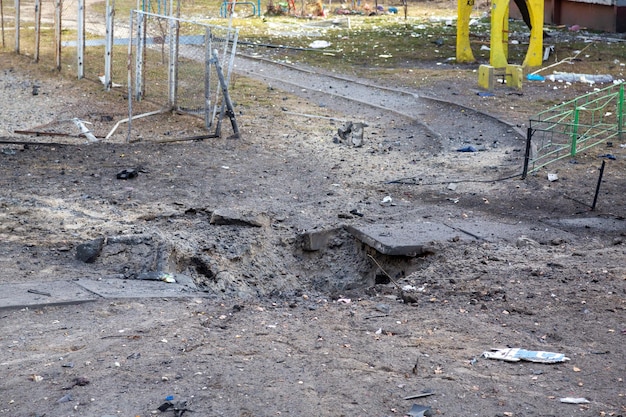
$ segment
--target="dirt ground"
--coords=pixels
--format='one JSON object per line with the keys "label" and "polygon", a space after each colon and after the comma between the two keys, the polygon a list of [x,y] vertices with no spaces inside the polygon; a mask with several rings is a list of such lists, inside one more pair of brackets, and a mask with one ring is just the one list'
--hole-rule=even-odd
{"label": "dirt ground", "polygon": [[[543,171],[538,176],[505,178],[520,172],[524,142],[516,130],[524,131],[533,103],[571,98],[589,86],[527,85],[522,96],[503,89],[487,98],[476,95],[474,74],[461,67],[415,92],[466,106],[462,108],[434,103],[422,111],[422,122],[448,117],[449,123],[425,123],[442,136],[396,114],[342,106],[316,95],[263,86],[237,110],[243,138],[172,142],[201,132],[197,120],[170,113],[132,124],[137,141],[126,145],[122,139],[86,144],[84,138],[19,136],[13,131],[48,128],[75,133],[74,116],[91,122],[95,135],[104,136],[128,112],[122,94],[106,94],[94,81],[75,81],[42,70],[27,60],[4,53],[0,60],[0,137],[46,144],[2,144],[0,169],[0,284],[86,279],[131,280],[162,272],[190,280],[191,291],[183,297],[101,299],[87,304],[1,310],[0,416],[123,416],[182,415],[211,416],[406,416],[414,403],[431,407],[434,416],[626,416],[626,223],[626,147],[600,147],[550,168],[560,179],[551,183]],[[345,227],[380,226],[393,230],[432,223],[457,225],[458,236],[432,243],[432,253],[420,257],[384,255],[356,240]],[[483,351],[510,347],[562,353],[570,359],[562,363],[507,362],[483,358]],[[363,118],[367,114],[363,147],[335,140],[342,121]],[[103,237],[102,251],[92,263],[77,259],[78,246]],[[608,163],[595,211],[590,211],[603,153],[616,155]],[[487,118],[471,109],[500,116],[499,131],[480,128]],[[309,232],[326,236],[318,249],[306,245]],[[456,153],[461,144],[479,147],[482,152]],[[117,179],[123,169],[136,169],[135,179]],[[588,404],[561,403],[565,397],[586,398]],[[242,77],[233,79],[235,100]],[[401,78],[386,82],[407,89]]]}

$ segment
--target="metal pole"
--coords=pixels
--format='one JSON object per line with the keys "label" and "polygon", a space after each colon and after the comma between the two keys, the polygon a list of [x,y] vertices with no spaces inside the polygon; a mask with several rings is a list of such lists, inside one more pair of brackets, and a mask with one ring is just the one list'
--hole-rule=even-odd
{"label": "metal pole", "polygon": [[215,62],[217,74],[219,79],[224,99],[227,109],[227,113],[230,119],[234,134],[233,137],[240,138],[240,134],[238,126],[236,119],[234,110],[228,91],[228,87],[226,83],[218,57],[217,50],[214,50],[213,54],[213,58]]}
{"label": "metal pole", "polygon": [[[169,91],[168,104],[171,109],[175,109],[177,105],[178,63],[179,30],[179,21],[176,19],[168,19],[169,23],[169,66],[168,79]],[[179,17],[174,15],[174,11],[173,0],[170,4],[170,10],[169,17]],[[176,11],[178,13],[180,9],[178,7]]]}
{"label": "metal pole", "polygon": [[140,101],[144,95],[143,77],[144,61],[144,52],[146,44],[145,27],[145,21],[146,17],[144,13],[137,11],[137,38],[135,66],[135,87],[134,96],[136,101]]}
{"label": "metal pole", "polygon": [[84,60],[85,38],[85,0],[78,0],[77,28],[77,78],[80,79],[84,78]]}
{"label": "metal pole", "polygon": [[205,101],[204,110],[205,126],[208,130],[212,125],[211,110],[211,97],[210,82],[211,78],[210,74],[211,66],[211,51],[212,37],[211,28],[207,27],[205,30],[205,68],[204,91],[204,97]]}
{"label": "metal pole", "polygon": [[54,21],[55,27],[55,60],[56,68],[59,72],[61,69],[61,30],[62,4],[62,0],[56,0],[55,5],[55,23]]}
{"label": "metal pole", "polygon": [[[132,102],[133,98],[132,89],[132,60],[133,38],[133,28],[134,18],[133,14],[138,12],[134,11],[130,11],[129,32],[129,41],[128,45],[127,66],[128,109],[128,130],[126,139],[126,143],[130,142],[131,131],[132,109]],[[137,38],[139,41],[139,34]]]}
{"label": "metal pole", "polygon": [[576,156],[576,151],[578,135],[577,135],[579,119],[579,108],[576,103],[574,111],[574,117],[572,134],[571,141],[570,155],[573,157]]}
{"label": "metal pole", "polygon": [[4,49],[5,45],[5,38],[4,23],[3,4],[3,0],[0,0],[0,26],[2,41],[2,46]]}
{"label": "metal pole", "polygon": [[34,61],[39,63],[40,47],[41,23],[41,0],[36,0],[35,3],[35,42]]}
{"label": "metal pole", "polygon": [[532,128],[528,126],[527,131],[526,146],[524,164],[522,176],[522,179],[526,179],[530,157],[530,153],[532,137],[533,135]]}
{"label": "metal pole", "polygon": [[619,93],[618,110],[617,114],[618,126],[618,137],[621,142],[623,136],[624,114],[624,87],[625,83],[621,83]]}
{"label": "metal pole", "polygon": [[604,159],[603,161],[600,170],[600,172],[595,192],[593,203],[591,209],[593,211],[595,211],[598,196],[603,176],[606,161]]}
{"label": "metal pole", "polygon": [[106,15],[105,52],[104,84],[104,86],[106,91],[110,91],[112,84],[112,52],[114,41],[114,27],[113,22],[114,20],[115,0],[106,0]]}
{"label": "metal pole", "polygon": [[20,52],[20,0],[15,0],[15,51],[18,55]]}

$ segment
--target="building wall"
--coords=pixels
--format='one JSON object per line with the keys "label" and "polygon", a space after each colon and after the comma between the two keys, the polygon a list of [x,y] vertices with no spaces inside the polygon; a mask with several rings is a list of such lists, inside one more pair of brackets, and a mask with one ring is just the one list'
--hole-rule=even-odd
{"label": "building wall", "polygon": [[[544,22],[548,24],[573,26],[571,25],[577,25],[595,30],[607,32],[626,32],[626,0],[544,0]],[[517,18],[521,18],[518,8],[512,0],[510,3],[510,17]]]}

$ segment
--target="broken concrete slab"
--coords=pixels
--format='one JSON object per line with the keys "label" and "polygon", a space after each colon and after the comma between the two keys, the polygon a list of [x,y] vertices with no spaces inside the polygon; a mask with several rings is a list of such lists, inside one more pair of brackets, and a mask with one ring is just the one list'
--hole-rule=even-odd
{"label": "broken concrete slab", "polygon": [[198,296],[197,292],[185,285],[174,283],[168,283],[161,281],[155,281],[119,279],[112,278],[98,280],[80,279],[74,282],[79,286],[92,293],[100,296],[104,298],[124,298],[185,297]]}
{"label": "broken concrete slab", "polygon": [[458,236],[458,233],[453,229],[443,224],[437,223],[424,222],[419,223],[379,224],[373,224],[350,226],[346,226],[346,230],[363,243],[373,248],[382,254],[398,256],[420,256],[434,253],[438,242],[449,241]]}
{"label": "broken concrete slab", "polygon": [[210,219],[210,224],[219,225],[229,225],[253,227],[263,227],[269,225],[269,220],[267,217],[260,214],[241,213],[231,209],[218,209],[213,212]]}
{"label": "broken concrete slab", "polygon": [[540,228],[525,223],[519,222],[511,224],[495,221],[472,219],[454,220],[447,220],[444,224],[449,227],[473,240],[480,240],[490,242],[495,242],[501,240],[512,242],[516,242],[522,237],[536,241],[540,243],[548,243],[555,239],[570,240],[574,238],[574,236],[561,228],[553,227]]}
{"label": "broken concrete slab", "polygon": [[53,281],[49,282],[13,283],[0,284],[0,309],[10,309],[31,308],[47,306],[77,304],[94,301],[98,299],[99,297],[85,289],[78,286],[72,281]]}
{"label": "broken concrete slab", "polygon": [[626,233],[626,220],[619,218],[586,217],[585,217],[581,217],[577,218],[563,218],[546,220],[546,223],[556,227],[575,232],[581,229],[587,231],[591,230],[601,232],[621,234],[622,233]]}
{"label": "broken concrete slab", "polygon": [[302,233],[299,237],[302,249],[306,251],[318,251],[324,249],[328,246],[330,240],[335,237],[339,229],[335,228],[331,229],[316,230]]}
{"label": "broken concrete slab", "polygon": [[89,242],[84,243],[77,246],[76,251],[76,259],[77,259],[86,263],[94,263],[100,254],[102,250],[105,240],[102,236]]}
{"label": "broken concrete slab", "polygon": [[445,242],[464,240],[494,242],[501,240],[515,242],[522,237],[548,243],[555,239],[570,240],[575,236],[559,228],[542,228],[532,227],[524,223],[508,224],[495,221],[479,220],[450,220],[440,223],[429,222],[384,224],[372,224],[353,226],[346,226],[346,230],[359,240],[383,254],[389,255],[418,256],[435,252],[437,246]]}

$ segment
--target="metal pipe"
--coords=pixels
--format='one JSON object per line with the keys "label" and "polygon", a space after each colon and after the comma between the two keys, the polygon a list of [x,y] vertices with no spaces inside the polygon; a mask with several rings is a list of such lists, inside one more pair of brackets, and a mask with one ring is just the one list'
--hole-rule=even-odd
{"label": "metal pipe", "polygon": [[532,132],[532,128],[528,126],[527,130],[526,147],[525,154],[523,171],[521,179],[526,179],[530,157],[530,153],[532,137],[533,133]]}
{"label": "metal pipe", "polygon": [[595,211],[597,201],[601,183],[602,181],[604,171],[606,162],[607,161],[603,160],[601,165],[600,172],[596,188],[593,203],[591,209],[593,211]]}

